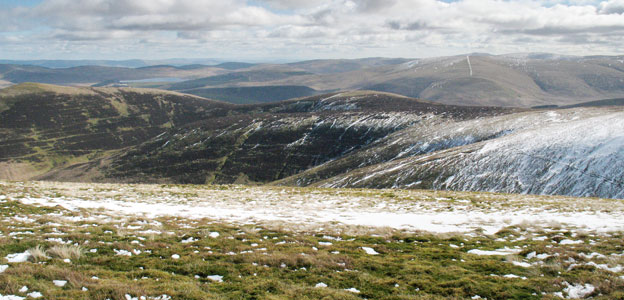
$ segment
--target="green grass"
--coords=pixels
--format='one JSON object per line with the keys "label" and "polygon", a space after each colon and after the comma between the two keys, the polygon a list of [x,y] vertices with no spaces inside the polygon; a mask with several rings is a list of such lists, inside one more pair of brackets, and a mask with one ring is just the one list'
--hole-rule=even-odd
{"label": "green grass", "polygon": [[[40,291],[46,299],[124,299],[126,293],[134,297],[168,295],[175,299],[467,299],[477,295],[491,299],[557,299],[553,294],[565,288],[565,283],[592,283],[597,289],[591,295],[598,299],[614,299],[622,296],[624,281],[617,274],[587,266],[569,269],[569,258],[582,262],[579,252],[622,253],[624,246],[622,233],[601,236],[581,235],[574,237],[586,242],[578,245],[558,245],[548,241],[502,241],[497,238],[521,235],[527,229],[509,226],[493,237],[479,236],[416,234],[396,232],[389,236],[343,235],[326,236],[322,233],[299,233],[269,229],[252,225],[237,226],[204,219],[165,218],[151,219],[123,216],[106,216],[103,212],[79,210],[71,211],[60,207],[46,208],[22,204],[16,201],[0,202],[0,264],[6,264],[3,259],[6,255],[37,247],[48,253],[58,253],[59,248],[81,248],[80,255],[49,255],[34,262],[11,264],[5,272],[0,274],[0,294],[26,296],[18,290],[25,285],[32,291]],[[519,255],[503,256],[481,256],[465,253],[470,249],[494,249],[526,246]],[[510,260],[521,260],[532,251],[553,255],[542,264],[526,268],[513,265]],[[570,236],[568,231],[540,232],[551,239]],[[360,247],[371,247],[381,254],[368,256]],[[120,250],[142,252],[131,256],[115,255]],[[69,283],[63,287],[56,287],[52,280],[65,280]],[[223,282],[214,282],[206,277],[214,275],[223,276]],[[94,219],[68,221],[63,218],[70,216]],[[72,243],[62,245],[48,238],[59,238]],[[505,274],[514,274],[528,279],[504,278]],[[34,233],[9,236],[13,231]],[[219,232],[219,238],[209,237],[210,232]],[[624,263],[620,256],[610,264]],[[344,289],[356,288],[361,293],[352,293]],[[327,284],[327,288],[315,288],[321,282]],[[64,262],[62,258],[71,258],[71,263]],[[322,245],[318,243],[330,241],[331,245]],[[146,230],[157,230],[160,235]],[[171,258],[176,253],[180,259]]]}

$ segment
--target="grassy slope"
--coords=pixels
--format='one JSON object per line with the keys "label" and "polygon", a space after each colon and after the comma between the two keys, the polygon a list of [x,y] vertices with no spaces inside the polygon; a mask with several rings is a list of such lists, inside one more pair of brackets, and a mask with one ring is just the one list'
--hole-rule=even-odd
{"label": "grassy slope", "polygon": [[[386,230],[370,234],[331,234],[320,230],[312,232],[296,232],[283,228],[267,228],[251,224],[243,225],[226,224],[206,219],[162,218],[152,219],[139,216],[124,216],[100,210],[66,210],[59,206],[47,208],[19,203],[23,197],[73,197],[69,190],[50,188],[42,189],[32,184],[0,183],[0,265],[7,264],[3,257],[38,247],[50,256],[37,262],[9,263],[6,271],[0,274],[0,295],[25,295],[20,289],[27,285],[29,292],[40,291],[46,299],[125,299],[125,295],[156,297],[165,294],[176,299],[467,299],[477,295],[491,299],[559,299],[553,294],[564,290],[569,284],[592,284],[596,288],[590,295],[597,299],[614,299],[623,297],[624,281],[619,274],[589,266],[571,267],[572,263],[595,261],[612,265],[624,263],[621,254],[624,248],[622,232],[600,235],[587,232],[578,234],[562,226],[531,232],[531,225],[505,228],[493,236],[472,235],[437,235]],[[496,256],[482,256],[466,253],[470,249],[496,249],[515,246],[524,247],[518,255]],[[174,189],[154,186],[154,193],[174,192],[191,195],[205,189],[227,189],[227,186],[178,186]],[[111,186],[94,187],[84,186],[95,197],[110,190]],[[79,250],[80,255],[53,254],[52,247]],[[607,258],[587,259],[578,254],[594,252],[606,254]],[[550,255],[542,260],[524,258],[531,252]],[[545,240],[523,240],[516,237],[530,235],[545,236]],[[557,243],[566,239],[581,240],[581,244],[566,245]],[[533,264],[525,268],[511,263],[520,260],[529,261]],[[372,247],[379,255],[367,255],[361,247]],[[135,251],[132,256],[115,255],[118,250]],[[223,275],[223,282],[215,282],[207,276]],[[54,286],[53,280],[69,281],[64,287]],[[527,278],[506,278],[507,273]],[[328,286],[321,288],[314,287],[321,282]],[[345,291],[352,288],[358,289],[359,293]],[[212,232],[219,232],[219,237],[211,237]],[[382,191],[370,191],[384,197]],[[611,252],[621,256],[608,256]]]}

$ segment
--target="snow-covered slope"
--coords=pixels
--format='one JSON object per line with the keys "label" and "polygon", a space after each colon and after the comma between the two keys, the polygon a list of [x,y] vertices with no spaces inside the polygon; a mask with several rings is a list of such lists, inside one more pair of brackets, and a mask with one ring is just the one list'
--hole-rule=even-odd
{"label": "snow-covered slope", "polygon": [[[380,187],[425,188],[463,190],[480,190],[519,193],[544,194],[555,194],[617,198],[624,198],[624,110],[620,108],[586,108],[551,111],[539,111],[468,121],[461,128],[465,139],[474,139],[470,132],[482,132],[499,133],[499,136],[484,141],[416,156],[398,159],[357,170],[322,181],[316,185],[331,187]],[[417,141],[425,144],[458,131],[457,124],[450,126],[446,124],[433,129],[427,140]]]}

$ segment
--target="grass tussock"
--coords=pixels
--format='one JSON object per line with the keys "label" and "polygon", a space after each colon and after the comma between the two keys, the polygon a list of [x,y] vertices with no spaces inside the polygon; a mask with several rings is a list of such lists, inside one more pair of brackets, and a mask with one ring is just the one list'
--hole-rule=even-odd
{"label": "grass tussock", "polygon": [[53,258],[77,260],[81,258],[85,250],[81,246],[73,245],[58,245],[54,246],[47,250],[47,253]]}
{"label": "grass tussock", "polygon": [[47,255],[47,251],[40,245],[38,245],[34,247],[27,250],[30,254],[29,261],[36,262],[34,263],[45,261],[51,258]]}

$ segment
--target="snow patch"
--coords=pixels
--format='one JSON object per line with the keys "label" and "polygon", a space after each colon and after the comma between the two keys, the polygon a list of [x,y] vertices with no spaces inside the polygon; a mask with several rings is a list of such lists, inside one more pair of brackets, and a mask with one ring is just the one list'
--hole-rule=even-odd
{"label": "snow patch", "polygon": [[487,256],[496,255],[504,255],[502,256],[516,254],[522,251],[522,249],[521,249],[500,248],[502,249],[492,250],[487,250],[473,249],[466,252],[468,253],[478,255],[483,255]]}
{"label": "snow patch", "polygon": [[53,284],[58,287],[64,287],[67,283],[67,281],[65,280],[53,280]]}
{"label": "snow patch", "polygon": [[568,245],[581,244],[584,242],[581,240],[576,240],[564,239],[559,242],[560,245]]}
{"label": "snow patch", "polygon": [[379,253],[372,248],[368,247],[360,247],[367,253],[365,254],[374,255],[378,255]]}
{"label": "snow patch", "polygon": [[583,285],[579,284],[570,285],[570,284],[566,282],[567,286],[563,291],[567,294],[567,298],[570,299],[578,299],[583,298],[589,295],[594,292],[595,288],[592,284],[587,284]]}
{"label": "snow patch", "polygon": [[0,300],[19,300],[26,299],[23,297],[13,295],[9,295],[3,296],[1,293],[0,295]]}
{"label": "snow patch", "polygon": [[207,279],[211,280],[215,282],[223,282],[223,276],[219,275],[209,275],[211,276],[207,276]]}
{"label": "snow patch", "polygon": [[317,288],[323,288],[327,287],[327,284],[326,284],[322,282],[318,283],[314,286]]}
{"label": "snow patch", "polygon": [[9,254],[4,258],[10,263],[19,263],[28,261],[28,260],[31,255],[28,251],[24,251],[26,252],[20,253]]}
{"label": "snow patch", "polygon": [[43,297],[43,296],[40,292],[36,291],[29,293],[26,295],[31,298],[39,298]]}
{"label": "snow patch", "polygon": [[122,249],[119,250],[115,249],[114,248],[115,255],[124,256],[132,256],[132,253],[129,251]]}
{"label": "snow patch", "polygon": [[531,267],[531,264],[530,263],[514,261],[512,263],[513,265],[522,267],[527,268]]}
{"label": "snow patch", "polygon": [[190,237],[186,239],[184,239],[180,242],[183,243],[192,243],[198,241],[198,239],[193,238],[195,237]]}

